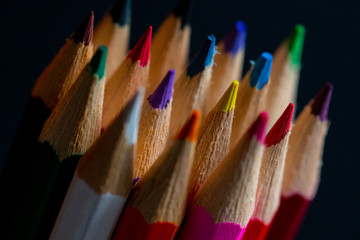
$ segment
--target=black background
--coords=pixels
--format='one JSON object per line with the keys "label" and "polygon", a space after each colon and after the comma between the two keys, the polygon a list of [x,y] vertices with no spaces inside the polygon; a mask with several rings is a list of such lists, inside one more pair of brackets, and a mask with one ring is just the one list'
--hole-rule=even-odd
{"label": "black background", "polygon": [[[213,34],[219,41],[238,18],[247,22],[248,34],[246,51],[245,72],[248,68],[250,59],[255,59],[264,51],[273,52],[295,24],[302,23],[307,27],[297,107],[300,111],[325,82],[333,82],[334,92],[329,114],[331,124],[324,152],[324,163],[320,188],[297,239],[359,239],[360,228],[358,224],[360,211],[358,202],[360,194],[359,183],[358,127],[358,97],[359,77],[358,72],[360,60],[359,53],[359,28],[360,18],[357,12],[359,8],[342,1],[282,1],[250,0],[234,1],[194,0],[191,23],[193,27],[191,43],[191,55],[197,49],[207,34]],[[1,165],[13,138],[31,89],[37,77],[65,42],[66,38],[73,32],[90,10],[95,12],[96,23],[114,0],[87,0],[23,1],[9,1],[2,3],[0,18],[0,47],[1,111],[0,124],[1,128],[0,161]],[[131,33],[131,47],[149,25],[153,25],[155,31],[174,5],[176,0],[157,0],[150,1],[134,0]]]}

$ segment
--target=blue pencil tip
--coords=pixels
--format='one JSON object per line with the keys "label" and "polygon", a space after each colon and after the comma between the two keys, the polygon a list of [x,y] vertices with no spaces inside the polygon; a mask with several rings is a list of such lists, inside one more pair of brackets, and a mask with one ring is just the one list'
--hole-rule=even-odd
{"label": "blue pencil tip", "polygon": [[257,86],[257,89],[260,90],[264,87],[264,85],[268,82],[269,78],[273,59],[271,54],[267,52],[263,52],[258,58],[255,63],[254,69],[253,70],[250,76],[250,83],[251,87],[253,87]]}
{"label": "blue pencil tip", "polygon": [[231,55],[236,55],[239,50],[243,50],[245,48],[245,44],[247,31],[245,22],[238,20],[233,27],[226,35],[223,40],[224,44],[224,52],[229,53],[233,54]]}
{"label": "blue pencil tip", "polygon": [[169,71],[162,81],[153,93],[149,96],[148,101],[154,109],[162,109],[166,108],[172,97],[173,93],[173,87],[175,75],[175,70],[169,70]]}
{"label": "blue pencil tip", "polygon": [[206,39],[197,53],[189,65],[187,69],[187,75],[191,77],[195,76],[195,75],[204,70],[205,67],[210,66],[213,62],[213,60],[215,52],[215,45],[216,39],[213,35],[209,35]]}

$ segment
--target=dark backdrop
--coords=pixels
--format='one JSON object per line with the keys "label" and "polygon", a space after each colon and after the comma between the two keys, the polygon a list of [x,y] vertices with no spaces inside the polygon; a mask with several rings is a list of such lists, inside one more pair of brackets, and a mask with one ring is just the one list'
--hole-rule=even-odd
{"label": "dark backdrop", "polygon": [[[236,1],[232,0],[195,0],[191,19],[193,30],[191,45],[191,55],[196,50],[207,34],[214,34],[219,40],[237,19],[246,20],[248,27],[248,33],[246,53],[245,70],[249,67],[249,59],[255,59],[263,51],[273,52],[296,23],[302,23],[307,27],[298,100],[298,112],[309,101],[326,81],[334,83],[334,92],[329,115],[331,124],[325,148],[321,185],[317,196],[311,207],[298,239],[359,239],[360,228],[358,224],[359,209],[358,200],[360,194],[359,183],[359,158],[357,152],[358,119],[359,115],[357,111],[358,105],[357,91],[359,78],[357,72],[359,68],[359,38],[358,34],[360,18],[357,14],[357,8],[342,1],[325,1],[307,0],[300,2],[289,1],[249,0]],[[2,3],[0,18],[1,47],[0,56],[1,102],[1,115],[0,119],[1,133],[0,155],[2,163],[13,138],[28,96],[36,78],[64,43],[65,39],[71,34],[90,10],[94,10],[96,23],[114,0],[97,1],[93,0],[40,0],[34,1],[18,0]],[[141,35],[148,25],[153,25],[155,32],[159,25],[175,4],[175,0],[134,0],[131,39],[131,47]]]}

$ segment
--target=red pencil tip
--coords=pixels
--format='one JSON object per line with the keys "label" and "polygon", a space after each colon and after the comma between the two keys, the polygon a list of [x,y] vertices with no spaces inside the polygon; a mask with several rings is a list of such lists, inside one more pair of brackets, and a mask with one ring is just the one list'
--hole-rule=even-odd
{"label": "red pencil tip", "polygon": [[269,132],[266,136],[265,143],[267,147],[271,147],[269,146],[275,145],[281,141],[289,131],[291,126],[292,119],[294,108],[294,104],[290,103],[285,110],[278,120],[276,122]]}
{"label": "red pencil tip", "polygon": [[180,131],[176,137],[178,139],[187,139],[187,140],[195,142],[197,139],[198,132],[200,123],[201,116],[201,112],[198,110],[194,110],[190,118],[185,124]]}
{"label": "red pencil tip", "polygon": [[266,130],[266,126],[268,119],[268,114],[265,112],[261,112],[258,117],[250,128],[249,127],[248,134],[250,137],[255,136],[260,143],[264,143],[264,138]]}
{"label": "red pencil tip", "polygon": [[144,33],[140,39],[129,53],[127,57],[127,58],[131,59],[133,63],[138,60],[143,67],[147,65],[149,61],[150,57],[151,40],[152,34],[152,26],[149,26],[145,33]]}
{"label": "red pencil tip", "polygon": [[318,93],[314,99],[311,105],[312,113],[320,118],[321,121],[325,121],[327,119],[328,111],[330,103],[332,93],[333,85],[330,83],[326,83],[323,87]]}
{"label": "red pencil tip", "polygon": [[72,37],[75,43],[82,43],[85,45],[89,45],[92,41],[93,37],[94,21],[94,14],[92,10],[89,14],[81,24],[73,35]]}

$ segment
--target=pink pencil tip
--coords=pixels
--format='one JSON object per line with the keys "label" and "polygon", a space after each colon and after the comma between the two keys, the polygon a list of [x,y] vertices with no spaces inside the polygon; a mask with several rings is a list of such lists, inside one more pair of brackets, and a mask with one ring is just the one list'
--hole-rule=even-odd
{"label": "pink pencil tip", "polygon": [[265,112],[261,112],[258,117],[250,128],[249,127],[248,134],[250,137],[255,136],[260,143],[264,143],[264,138],[266,130],[266,126],[268,119],[268,114]]}
{"label": "pink pencil tip", "polygon": [[275,145],[281,141],[289,131],[291,126],[292,119],[294,108],[294,104],[290,103],[285,110],[278,120],[276,122],[267,135],[265,141],[266,146],[269,147],[273,145]]}
{"label": "pink pencil tip", "polygon": [[134,47],[129,53],[127,57],[127,58],[131,59],[134,64],[135,61],[139,61],[141,66],[145,66],[148,64],[150,57],[151,42],[152,32],[152,26],[149,26],[146,31],[139,40]]}

